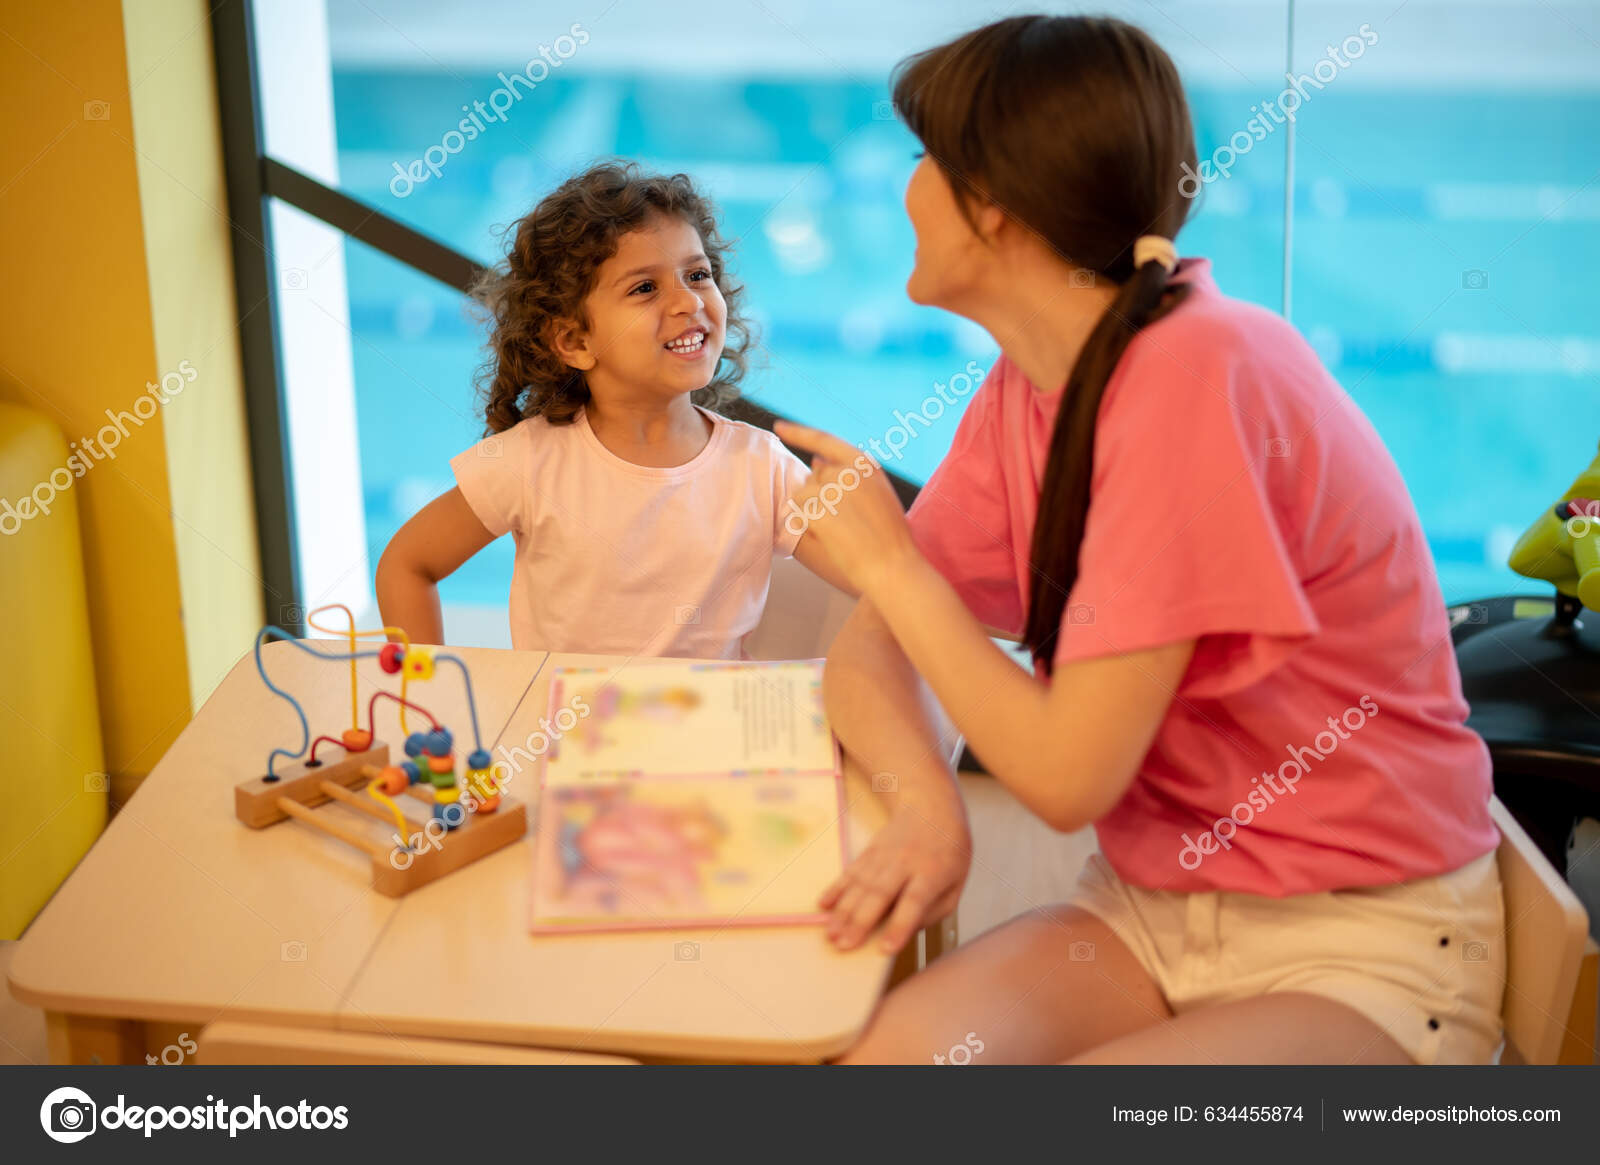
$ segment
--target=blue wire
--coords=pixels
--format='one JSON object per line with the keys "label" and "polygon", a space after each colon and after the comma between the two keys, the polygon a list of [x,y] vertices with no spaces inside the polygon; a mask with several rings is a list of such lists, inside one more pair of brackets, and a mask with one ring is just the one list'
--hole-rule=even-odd
{"label": "blue wire", "polygon": [[461,669],[469,706],[469,711],[472,722],[475,750],[482,751],[482,744],[476,714],[475,705],[470,677],[467,667],[461,659],[453,655],[444,654],[435,655],[435,661],[444,660],[454,663]]}
{"label": "blue wire", "polygon": [[[261,648],[266,637],[269,633],[320,659],[343,661],[364,658],[374,658],[380,654],[378,650],[339,654],[324,652],[308,647],[290,633],[274,625],[268,625],[259,632],[254,647],[254,655],[258,672],[264,684],[274,693],[290,703],[300,721],[302,732],[302,744],[297,751],[280,748],[273,749],[268,759],[268,777],[275,777],[275,760],[280,754],[292,760],[306,754],[310,741],[308,721],[300,704],[286,691],[273,684],[266,674],[261,656]],[[474,730],[476,736],[476,722],[474,717]]]}

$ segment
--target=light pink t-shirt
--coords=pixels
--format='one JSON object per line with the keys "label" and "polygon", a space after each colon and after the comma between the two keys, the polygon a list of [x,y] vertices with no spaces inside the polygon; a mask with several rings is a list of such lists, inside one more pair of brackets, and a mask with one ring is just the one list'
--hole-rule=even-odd
{"label": "light pink t-shirt", "polygon": [[[1186,302],[1134,338],[1107,388],[1098,415],[1090,507],[1077,580],[1060,628],[1055,665],[1197,638],[1197,651],[1131,789],[1095,827],[1107,861],[1131,885],[1177,891],[1234,890],[1274,896],[1397,882],[1454,870],[1495,847],[1499,837],[1489,815],[1490,763],[1484,743],[1464,725],[1467,712],[1430,551],[1399,473],[1375,431],[1292,326],[1273,313],[1219,294],[1205,260],[1189,260],[1173,278],[1192,287]],[[917,543],[982,623],[1020,633],[1029,596],[1031,535],[1061,389],[1043,394],[1002,357],[971,402],[950,451],[911,511]]]}
{"label": "light pink t-shirt", "polygon": [[477,518],[496,536],[512,532],[517,547],[509,601],[512,638],[515,649],[645,656],[741,658],[744,637],[757,625],[766,602],[773,556],[791,556],[798,539],[785,529],[785,503],[809,472],[770,432],[700,409],[714,424],[706,446],[690,462],[671,468],[643,467],[624,460],[601,445],[582,412],[571,424],[555,425],[533,417],[464,451],[450,462],[458,485]]}

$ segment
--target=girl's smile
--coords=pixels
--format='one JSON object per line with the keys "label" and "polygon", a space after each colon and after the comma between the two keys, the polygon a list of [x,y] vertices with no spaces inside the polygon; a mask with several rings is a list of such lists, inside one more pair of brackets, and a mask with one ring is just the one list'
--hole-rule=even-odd
{"label": "girl's smile", "polygon": [[695,325],[663,345],[666,350],[682,359],[697,360],[707,355],[711,349],[707,342],[710,332],[708,328],[700,325]]}

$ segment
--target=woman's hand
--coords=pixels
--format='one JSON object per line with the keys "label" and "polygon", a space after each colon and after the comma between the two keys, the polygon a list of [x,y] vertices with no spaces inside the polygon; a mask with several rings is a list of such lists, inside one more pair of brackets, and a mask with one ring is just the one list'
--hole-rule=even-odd
{"label": "woman's hand", "polygon": [[783,441],[813,454],[810,479],[793,499],[809,533],[817,539],[836,569],[845,575],[859,595],[871,595],[898,566],[918,555],[903,510],[886,472],[872,457],[828,433],[780,420],[775,427]]}
{"label": "woman's hand", "polygon": [[822,895],[819,905],[831,911],[826,933],[841,950],[854,949],[887,914],[889,917],[879,944],[885,952],[897,952],[921,927],[950,915],[955,909],[970,866],[972,848],[967,819],[958,794],[930,801],[901,800],[869,845]]}

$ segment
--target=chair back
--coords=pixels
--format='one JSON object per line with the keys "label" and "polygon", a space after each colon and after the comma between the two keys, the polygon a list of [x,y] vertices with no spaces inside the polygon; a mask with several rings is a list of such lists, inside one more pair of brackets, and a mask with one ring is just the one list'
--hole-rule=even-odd
{"label": "chair back", "polygon": [[792,557],[773,560],[771,585],[763,618],[746,639],[746,648],[753,659],[770,660],[822,658],[855,605],[855,600],[819,578]]}
{"label": "chair back", "polygon": [[1502,1063],[1557,1064],[1568,1018],[1571,1014],[1588,932],[1588,917],[1580,900],[1498,798],[1491,799],[1491,811],[1503,837],[1496,855],[1505,906],[1506,986],[1502,1013],[1507,1047]]}

